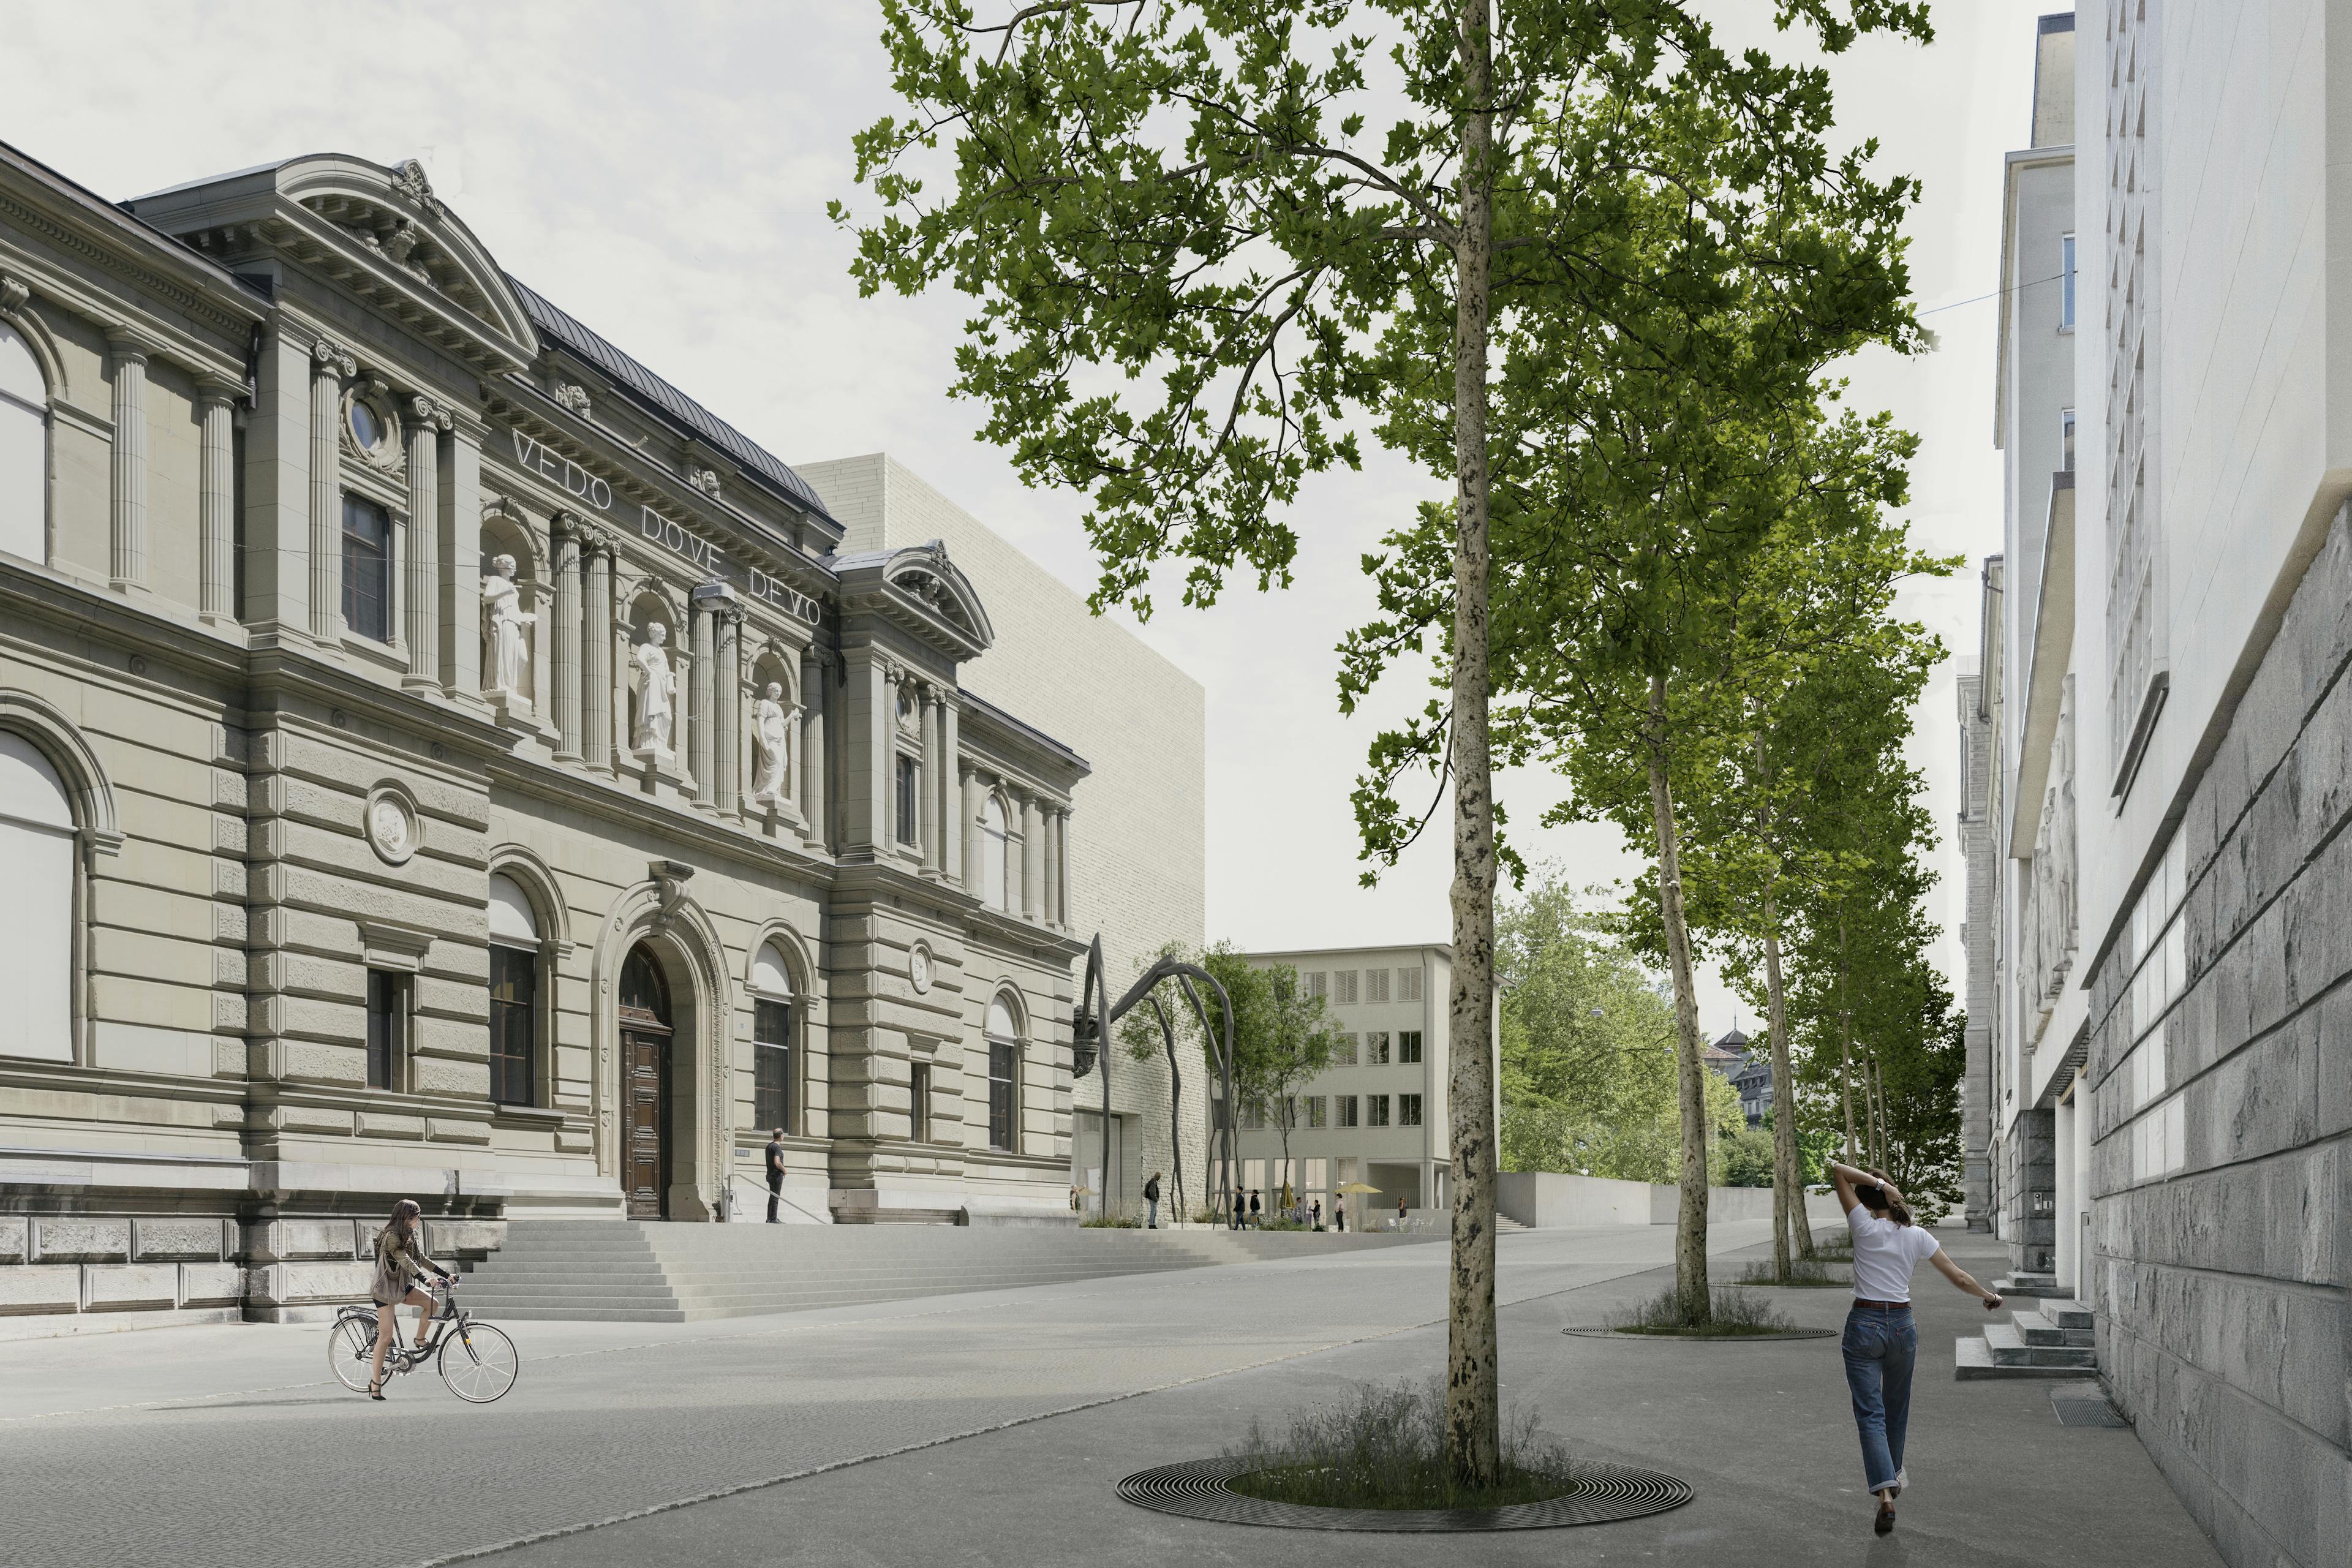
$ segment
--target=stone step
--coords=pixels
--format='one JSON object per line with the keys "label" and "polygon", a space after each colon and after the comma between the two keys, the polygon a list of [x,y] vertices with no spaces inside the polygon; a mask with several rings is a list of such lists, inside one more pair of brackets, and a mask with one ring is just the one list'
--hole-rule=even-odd
{"label": "stone step", "polygon": [[2083,1373],[2080,1367],[2007,1364],[1996,1362],[1984,1337],[1969,1334],[1955,1339],[1955,1379],[1961,1381],[2001,1379],[2079,1379]]}
{"label": "stone step", "polygon": [[2072,1296],[2071,1289],[2062,1288],[2052,1276],[2014,1276],[1994,1280],[1991,1289],[2001,1296],[2045,1299],[2065,1299]]}
{"label": "stone step", "polygon": [[2040,1309],[2042,1314],[2055,1321],[2062,1328],[2089,1330],[2095,1328],[2095,1314],[2092,1309],[2078,1300],[2045,1300]]}
{"label": "stone step", "polygon": [[2030,1343],[2014,1325],[1996,1322],[1986,1326],[1982,1333],[1995,1364],[2016,1366],[2027,1365],[2054,1367],[2083,1371],[2095,1368],[2095,1353],[2088,1349],[2063,1345],[2045,1346]]}
{"label": "stone step", "polygon": [[2025,1343],[2035,1346],[2068,1346],[2088,1348],[2095,1345],[2095,1333],[2089,1326],[2071,1327],[2062,1324],[2052,1312],[2044,1311],[2019,1311],[2012,1313],[2012,1323]]}

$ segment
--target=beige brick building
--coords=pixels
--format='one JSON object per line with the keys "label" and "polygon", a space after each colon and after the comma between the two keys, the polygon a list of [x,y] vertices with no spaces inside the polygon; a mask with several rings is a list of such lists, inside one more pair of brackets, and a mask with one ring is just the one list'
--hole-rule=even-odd
{"label": "beige brick building", "polygon": [[[1101,934],[1107,984],[1114,999],[1166,944],[1196,949],[1205,938],[1205,703],[1202,686],[1122,626],[1092,615],[1082,596],[887,454],[795,465],[845,528],[844,550],[903,548],[937,541],[990,605],[996,638],[987,657],[963,676],[971,693],[1021,713],[1083,754],[1092,770],[1070,829],[1071,931],[1081,941]],[[1167,1063],[1117,1054],[1111,1067],[1111,1201],[1133,1204],[1148,1173],[1181,1168],[1195,1204],[1205,1157],[1206,1072],[1180,1060],[1181,1105],[1172,1104]],[[1071,1184],[1101,1192],[1101,1082],[1091,1079],[1076,1085]]]}
{"label": "beige brick building", "polygon": [[[786,1129],[786,1219],[920,1217],[1069,1224],[1072,963],[1097,922],[1127,945],[1200,930],[1200,690],[1108,628],[1065,626],[1068,593],[982,534],[874,527],[577,320],[504,273],[416,166],[310,155],[114,205],[0,145],[0,973],[14,1006],[0,1037],[0,1331],[198,1315],[305,1316],[364,1289],[364,1241],[398,1196],[421,1200],[442,1253],[493,1247],[509,1216],[563,1213],[685,1220],[761,1218],[765,1130]],[[1127,682],[1171,695],[1177,801],[1136,811],[1133,751],[1087,718]],[[1121,782],[1098,826],[1087,750],[1100,736]]]}

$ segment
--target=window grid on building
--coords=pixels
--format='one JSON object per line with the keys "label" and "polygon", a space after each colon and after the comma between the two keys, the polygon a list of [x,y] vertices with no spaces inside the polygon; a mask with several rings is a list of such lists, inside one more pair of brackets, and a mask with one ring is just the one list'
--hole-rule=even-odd
{"label": "window grid on building", "polygon": [[915,758],[900,756],[897,760],[896,834],[898,843],[911,847],[918,843],[918,805],[919,797],[919,764]]}
{"label": "window grid on building", "polygon": [[989,1126],[990,1147],[1012,1152],[1015,1147],[1015,1132],[1017,1047],[1013,1044],[991,1040],[989,1050]]}
{"label": "window grid on building", "polygon": [[1353,970],[1334,972],[1334,1001],[1340,1005],[1353,1005],[1359,1001],[1358,972]]}
{"label": "window grid on building", "polygon": [[1418,1002],[1423,1000],[1423,970],[1418,966],[1399,969],[1397,973],[1398,1000],[1404,1002]]}
{"label": "window grid on building", "polygon": [[1396,1037],[1398,1062],[1402,1064],[1420,1064],[1423,1059],[1423,1030],[1399,1031]]}
{"label": "window grid on building", "polygon": [[1335,1097],[1338,1126],[1341,1128],[1353,1128],[1359,1126],[1359,1097],[1352,1095],[1339,1095]]}
{"label": "window grid on building", "polygon": [[932,1065],[927,1062],[917,1062],[910,1066],[909,1101],[910,1136],[914,1142],[929,1142],[931,1138],[930,1103],[932,1089]]}
{"label": "window grid on building", "polygon": [[1397,1096],[1397,1124],[1402,1126],[1419,1126],[1423,1124],[1423,1095],[1419,1093],[1403,1093]]}
{"label": "window grid on building", "polygon": [[753,1018],[755,1079],[755,1121],[759,1130],[793,1129],[791,1097],[790,1026],[789,1004],[770,998],[755,998]]}
{"label": "window grid on building", "polygon": [[1367,1001],[1372,1003],[1387,1003],[1390,999],[1390,972],[1385,968],[1367,970],[1363,973]]}
{"label": "window grid on building", "polygon": [[1352,1032],[1339,1033],[1329,1061],[1334,1066],[1356,1066],[1359,1058],[1359,1036]]}
{"label": "window grid on building", "polygon": [[1307,973],[1304,977],[1307,994],[1313,997],[1328,997],[1328,973],[1319,971]]}
{"label": "window grid on building", "polygon": [[1385,1031],[1371,1031],[1365,1035],[1365,1058],[1367,1065],[1387,1065],[1390,1060],[1390,1034]]}
{"label": "window grid on building", "polygon": [[368,1088],[397,1089],[402,1046],[406,1037],[406,975],[393,972],[373,969],[367,971],[366,1033],[366,1069]]}
{"label": "window grid on building", "polygon": [[1366,1095],[1366,1125],[1372,1127],[1382,1127],[1390,1124],[1390,1097],[1384,1094]]}
{"label": "window grid on building", "polygon": [[503,1104],[527,1106],[535,1104],[538,1019],[537,993],[538,955],[530,950],[495,943],[489,947],[489,1058],[492,1100]]}
{"label": "window grid on building", "polygon": [[1320,1129],[1328,1126],[1328,1097],[1318,1095],[1306,1097],[1307,1126],[1310,1129]]}
{"label": "window grid on building", "polygon": [[391,641],[392,521],[388,511],[373,503],[346,493],[342,504],[342,609],[345,625],[352,633],[379,642]]}

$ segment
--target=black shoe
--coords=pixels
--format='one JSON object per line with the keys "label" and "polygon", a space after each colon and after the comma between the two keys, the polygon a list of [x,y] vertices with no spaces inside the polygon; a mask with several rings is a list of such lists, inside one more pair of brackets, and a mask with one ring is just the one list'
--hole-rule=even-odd
{"label": "black shoe", "polygon": [[1895,1526],[1896,1511],[1889,1503],[1882,1502],[1874,1525],[1874,1533],[1883,1536],[1892,1533]]}

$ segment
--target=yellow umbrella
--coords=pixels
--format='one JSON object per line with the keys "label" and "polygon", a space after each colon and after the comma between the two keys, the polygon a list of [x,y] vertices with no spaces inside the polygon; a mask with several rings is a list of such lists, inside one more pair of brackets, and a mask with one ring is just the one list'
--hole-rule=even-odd
{"label": "yellow umbrella", "polygon": [[1350,1182],[1333,1189],[1338,1194],[1378,1194],[1381,1189],[1359,1182]]}

